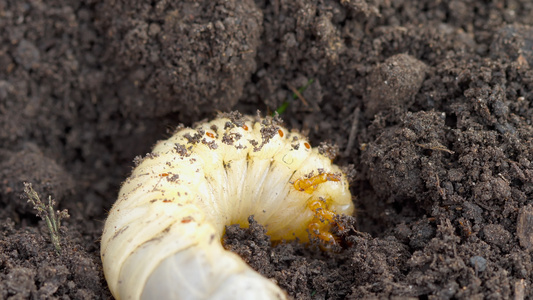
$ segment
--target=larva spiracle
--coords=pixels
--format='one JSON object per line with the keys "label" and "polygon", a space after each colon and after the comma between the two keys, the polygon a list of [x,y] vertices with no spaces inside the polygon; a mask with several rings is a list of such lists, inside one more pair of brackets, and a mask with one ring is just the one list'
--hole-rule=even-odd
{"label": "larva spiracle", "polygon": [[287,240],[297,238],[304,242],[312,235],[326,242],[335,243],[329,228],[337,214],[352,214],[354,209],[345,174],[324,155],[310,146],[305,137],[281,127],[276,119],[227,114],[207,123],[197,125],[195,129],[180,127],[173,136],[156,144],[151,153],[141,160],[123,185],[106,221],[101,243],[101,255],[105,276],[111,291],[116,299],[285,299],[285,293],[271,281],[250,268],[241,258],[223,248],[221,242],[226,225],[237,224],[247,226],[248,217],[253,214],[256,220],[265,227],[272,240]]}

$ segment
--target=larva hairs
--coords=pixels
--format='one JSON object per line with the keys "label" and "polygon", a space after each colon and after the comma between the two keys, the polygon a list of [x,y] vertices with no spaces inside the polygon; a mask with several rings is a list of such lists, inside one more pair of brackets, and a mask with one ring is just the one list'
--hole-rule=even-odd
{"label": "larva hairs", "polygon": [[195,129],[179,127],[171,138],[158,142],[147,156],[136,160],[137,165],[123,185],[105,223],[101,244],[101,255],[105,277],[115,299],[286,299],[286,294],[278,286],[249,267],[239,256],[224,249],[221,242],[226,225],[238,224],[248,227],[248,217],[252,215],[264,226],[272,240],[288,240],[297,238],[304,243],[315,238],[327,243],[335,243],[335,238],[329,231],[339,214],[352,215],[354,208],[346,176],[327,156],[311,146],[304,136],[281,127],[279,119],[254,117],[232,113],[220,115],[216,120],[196,125]]}

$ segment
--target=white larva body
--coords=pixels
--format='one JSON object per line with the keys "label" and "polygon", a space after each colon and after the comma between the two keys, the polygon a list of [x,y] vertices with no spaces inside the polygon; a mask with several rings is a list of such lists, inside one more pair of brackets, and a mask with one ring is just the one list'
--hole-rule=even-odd
{"label": "white larva body", "polygon": [[[264,226],[273,240],[300,238],[303,242],[308,240],[308,226],[317,215],[308,205],[310,199],[327,200],[328,210],[338,214],[352,214],[353,207],[346,177],[328,158],[309,146],[305,138],[297,133],[291,133],[268,119],[245,117],[241,119],[222,117],[196,127],[181,129],[167,140],[158,142],[151,153],[141,161],[123,185],[106,221],[102,238],[101,253],[104,271],[110,290],[116,299],[283,299],[287,297],[279,287],[253,270],[238,256],[222,248],[221,241],[226,225],[237,224],[247,227],[247,219],[251,215]],[[294,188],[294,181],[320,173],[338,173],[340,180],[322,182],[314,186],[311,193]]]}

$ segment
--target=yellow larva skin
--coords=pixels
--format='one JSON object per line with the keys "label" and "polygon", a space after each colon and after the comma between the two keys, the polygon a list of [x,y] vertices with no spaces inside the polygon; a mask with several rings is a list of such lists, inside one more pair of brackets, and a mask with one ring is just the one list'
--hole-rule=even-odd
{"label": "yellow larva skin", "polygon": [[[238,256],[222,248],[221,241],[226,225],[237,224],[245,226],[250,215],[267,228],[267,233],[274,240],[299,238],[303,242],[308,241],[308,227],[316,214],[308,206],[310,199],[324,199],[330,211],[340,214],[352,214],[354,209],[346,177],[341,170],[315,148],[310,147],[305,137],[281,127],[272,120],[246,116],[238,120],[228,115],[199,125],[195,129],[187,128],[180,129],[169,139],[158,142],[151,153],[140,162],[123,185],[106,221],[102,238],[101,253],[105,275],[110,289],[116,299],[285,299],[286,295],[280,288],[254,271]],[[318,184],[313,192],[297,191],[292,183],[309,175],[317,175],[323,172],[340,175],[340,181],[328,181]]]}

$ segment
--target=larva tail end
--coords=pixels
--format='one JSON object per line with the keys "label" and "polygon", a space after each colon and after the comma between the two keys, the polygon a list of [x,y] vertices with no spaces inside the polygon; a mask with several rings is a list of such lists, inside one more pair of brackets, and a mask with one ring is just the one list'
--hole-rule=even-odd
{"label": "larva tail end", "polygon": [[225,250],[217,244],[214,248],[208,249],[204,246],[197,245],[181,251],[164,259],[149,277],[144,287],[141,299],[181,299],[185,300],[214,299],[218,300],[227,299],[258,299],[262,300],[287,299],[285,293],[271,281],[250,268],[236,255]]}

